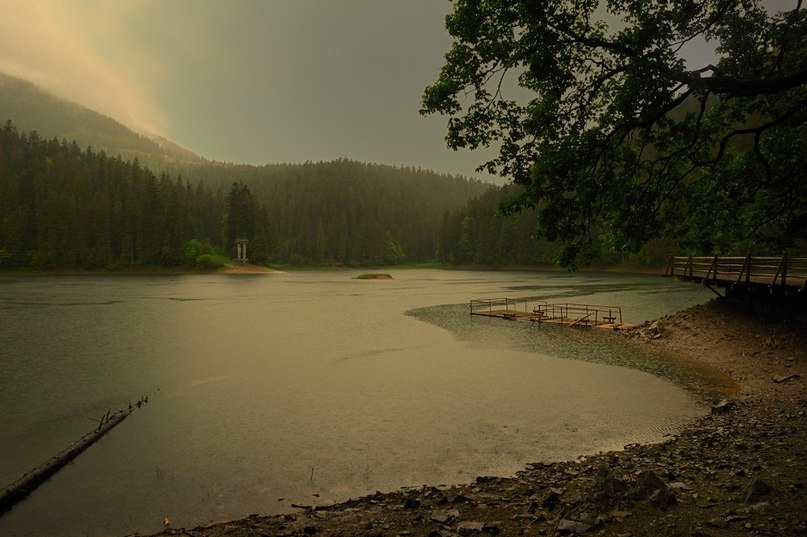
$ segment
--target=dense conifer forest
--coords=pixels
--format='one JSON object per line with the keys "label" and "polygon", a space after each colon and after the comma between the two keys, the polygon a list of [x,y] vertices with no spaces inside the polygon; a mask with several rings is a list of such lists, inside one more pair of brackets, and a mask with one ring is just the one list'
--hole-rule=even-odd
{"label": "dense conifer forest", "polygon": [[496,266],[519,265],[523,266],[553,264],[557,250],[554,244],[534,239],[536,228],[536,219],[533,211],[527,210],[511,217],[502,217],[497,210],[505,197],[515,189],[511,185],[499,188],[493,187],[471,200],[461,209],[444,215],[440,228],[439,239],[440,244],[439,261],[451,265],[473,265]]}
{"label": "dense conifer forest", "polygon": [[442,216],[463,207],[467,200],[491,187],[480,182],[409,168],[375,165],[343,160],[333,162],[259,167],[212,165],[190,169],[187,176],[154,173],[136,160],[130,161],[63,140],[41,138],[35,130],[26,134],[9,121],[0,130],[0,264],[5,267],[56,268],[119,268],[149,266],[214,266],[213,255],[234,256],[233,240],[240,235],[250,238],[249,256],[252,262],[300,265],[370,265],[429,262],[439,257],[438,233]]}
{"label": "dense conifer forest", "polygon": [[[501,214],[501,207],[506,201],[521,192],[522,187],[513,184],[500,187],[492,186],[459,209],[444,215],[439,232],[439,262],[448,265],[475,265],[489,267],[515,267],[554,266],[558,264],[561,249],[559,243],[540,239],[538,218],[535,209],[529,208],[507,216]],[[663,237],[647,241],[638,252],[625,255],[602,248],[602,255],[591,263],[600,266],[626,265],[637,268],[664,266],[671,252],[681,251],[673,238]],[[606,240],[596,235],[591,239],[599,244]]]}
{"label": "dense conifer forest", "polygon": [[[170,142],[148,139],[105,116],[52,95],[26,81],[0,74],[0,121],[11,118],[4,128],[0,160],[0,266],[51,268],[99,268],[194,265],[215,266],[210,255],[234,256],[232,244],[237,233],[250,237],[249,257],[252,262],[291,265],[374,265],[439,261],[445,265],[528,266],[556,264],[558,249],[555,243],[535,239],[537,215],[533,209],[507,217],[499,216],[502,201],[520,193],[518,186],[502,187],[418,169],[362,163],[348,160],[258,166],[208,161]],[[637,258],[646,263],[662,263],[673,244],[648,244]],[[622,262],[624,258],[605,258],[601,262]]]}
{"label": "dense conifer forest", "polygon": [[272,231],[271,257],[274,262],[296,265],[384,265],[405,262],[413,263],[435,261],[439,248],[437,235],[444,212],[458,210],[472,197],[491,187],[481,182],[405,167],[391,167],[342,159],[337,161],[294,165],[272,165],[260,167],[234,167],[230,173],[227,167],[195,168],[189,176],[205,184],[225,188],[234,181],[244,182],[265,206]]}
{"label": "dense conifer forest", "polygon": [[[3,126],[0,163],[0,266],[38,268],[106,268],[191,266],[214,267],[235,253],[232,243],[237,235],[250,237],[249,256],[252,262],[266,264],[329,266],[440,262],[446,265],[507,266],[555,265],[558,259],[558,244],[539,239],[538,216],[533,208],[505,217],[500,214],[503,201],[521,194],[521,186],[499,186],[413,168],[378,165],[347,160],[258,166],[208,161],[174,144],[147,139],[105,116],[49,94],[30,83],[0,74],[0,120],[15,118]],[[641,251],[627,259],[602,248],[599,263],[662,264],[670,251],[680,251],[671,239],[656,239],[645,244]]]}
{"label": "dense conifer forest", "polygon": [[74,142],[41,139],[35,131],[28,134],[20,132],[8,121],[0,131],[0,246],[5,266],[45,269],[64,267],[94,268],[139,265],[169,266],[182,264],[182,246],[191,239],[197,239],[220,246],[221,221],[225,210],[225,199],[204,186],[192,186],[180,178],[172,179],[165,175],[157,177],[136,161],[130,162],[89,149],[83,150]]}

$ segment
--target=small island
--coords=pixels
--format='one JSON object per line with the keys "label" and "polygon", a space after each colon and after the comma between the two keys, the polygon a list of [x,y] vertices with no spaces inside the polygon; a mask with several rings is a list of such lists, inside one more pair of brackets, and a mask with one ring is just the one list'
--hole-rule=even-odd
{"label": "small island", "polygon": [[371,279],[388,280],[392,280],[392,275],[385,273],[366,273],[357,276],[353,279]]}

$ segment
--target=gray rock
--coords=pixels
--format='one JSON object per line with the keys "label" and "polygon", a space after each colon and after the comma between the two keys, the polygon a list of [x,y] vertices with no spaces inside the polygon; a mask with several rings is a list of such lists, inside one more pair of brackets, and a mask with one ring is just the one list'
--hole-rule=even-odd
{"label": "gray rock", "polygon": [[449,524],[459,516],[459,511],[455,509],[450,510],[436,510],[432,512],[430,516],[430,520],[437,522],[441,524]]}
{"label": "gray rock", "polygon": [[568,519],[562,519],[559,523],[557,529],[559,533],[564,534],[575,534],[582,535],[590,530],[591,526],[585,523],[579,521]]}
{"label": "gray rock", "polygon": [[654,471],[642,471],[639,475],[638,479],[639,485],[641,488],[653,490],[663,490],[667,488],[666,484]]}
{"label": "gray rock", "polygon": [[482,532],[496,535],[501,533],[501,522],[497,521],[492,521],[494,522],[485,523],[482,529]]}
{"label": "gray rock", "polygon": [[758,478],[754,478],[746,487],[744,493],[744,503],[749,504],[756,503],[761,498],[769,494],[772,490],[770,486],[762,480]]}
{"label": "gray rock", "polygon": [[634,499],[647,499],[652,506],[664,508],[676,503],[676,498],[675,491],[666,484],[655,472],[649,471],[642,471],[639,475],[637,489],[631,492],[630,496]]}
{"label": "gray rock", "polygon": [[764,501],[752,504],[747,507],[747,512],[752,513],[765,513],[769,511],[771,507],[771,503]]}
{"label": "gray rock", "polygon": [[718,403],[711,406],[711,414],[719,414],[727,412],[733,409],[735,405],[732,401],[723,400]]}
{"label": "gray rock", "polygon": [[484,523],[476,521],[464,521],[457,524],[457,532],[461,535],[472,535],[476,533],[481,533],[484,527]]}
{"label": "gray rock", "polygon": [[678,481],[680,482],[675,482],[671,483],[668,485],[671,489],[679,491],[687,491],[691,490],[691,487],[686,483],[682,482]]}
{"label": "gray rock", "polygon": [[547,510],[552,511],[561,501],[560,496],[557,492],[551,491],[547,496],[542,503],[542,507]]}
{"label": "gray rock", "polygon": [[660,490],[653,490],[648,496],[648,500],[651,505],[657,507],[662,507],[662,508],[670,506],[676,503],[676,496],[673,490],[667,487],[667,488]]}
{"label": "gray rock", "polygon": [[617,499],[621,497],[627,492],[628,488],[627,484],[616,477],[611,471],[606,468],[600,468],[597,475],[593,489],[596,498]]}

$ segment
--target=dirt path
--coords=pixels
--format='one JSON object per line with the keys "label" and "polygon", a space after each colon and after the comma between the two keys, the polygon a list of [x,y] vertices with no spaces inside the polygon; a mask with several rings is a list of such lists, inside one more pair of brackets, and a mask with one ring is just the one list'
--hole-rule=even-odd
{"label": "dirt path", "polygon": [[627,446],[625,450],[555,464],[530,464],[514,478],[480,477],[473,483],[441,488],[427,487],[374,495],[327,507],[312,507],[284,515],[258,516],[186,530],[170,528],[158,535],[189,535],[198,537],[323,535],[328,536],[386,536],[527,535],[688,536],[807,535],[807,471],[804,459],[807,448],[807,396],[804,383],[807,366],[807,324],[770,321],[717,304],[696,307],[640,327],[622,337],[630,337],[721,370],[737,382],[736,391],[692,427],[660,444]]}

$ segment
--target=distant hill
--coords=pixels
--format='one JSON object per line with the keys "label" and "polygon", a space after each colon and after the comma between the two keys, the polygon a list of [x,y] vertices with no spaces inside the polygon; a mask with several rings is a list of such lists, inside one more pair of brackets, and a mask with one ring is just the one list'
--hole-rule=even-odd
{"label": "distant hill", "polygon": [[397,244],[408,262],[433,261],[439,250],[438,231],[445,216],[463,207],[467,202],[494,187],[488,183],[416,168],[365,163],[343,158],[326,162],[309,162],[298,164],[270,164],[258,166],[215,163],[190,169],[183,173],[183,179],[202,184],[214,191],[227,192],[235,181],[247,185],[259,203],[265,206],[272,237],[272,262],[294,265],[384,265],[390,244]]}
{"label": "distant hill", "polygon": [[[202,255],[232,255],[234,239],[242,235],[250,240],[250,258],[258,262],[291,265],[361,266],[433,262],[441,249],[437,236],[441,221],[489,185],[459,177],[439,175],[429,171],[356,162],[345,159],[329,162],[257,167],[217,167],[212,165],[195,168],[220,173],[214,178],[186,180],[163,174],[158,178],[138,164],[91,150],[80,150],[76,144],[19,131],[10,121],[0,127],[0,267],[116,269],[138,266],[174,266],[199,263]],[[246,173],[241,183],[222,185],[228,172]]]}
{"label": "distant hill", "polygon": [[0,124],[10,120],[22,131],[37,131],[42,138],[75,141],[81,148],[92,147],[94,151],[102,150],[110,156],[120,156],[127,160],[139,159],[140,163],[157,172],[165,171],[175,173],[183,168],[206,164],[206,160],[189,150],[162,138],[150,138],[137,133],[106,116],[69,101],[60,98],[49,93],[30,82],[0,73]]}
{"label": "distant hill", "polygon": [[[14,146],[27,148],[44,161],[27,161],[6,172],[5,182],[19,182],[19,188],[0,184],[0,213],[13,215],[0,220],[0,249],[11,253],[13,266],[53,267],[68,266],[113,266],[117,264],[175,264],[180,258],[183,241],[202,238],[224,253],[232,247],[222,236],[227,231],[226,194],[238,182],[250,189],[258,210],[255,223],[262,231],[266,262],[296,265],[374,265],[405,262],[432,262],[441,250],[437,235],[444,218],[493,186],[480,181],[415,168],[358,162],[346,159],[332,161],[257,166],[209,161],[165,139],[151,139],[136,133],[108,117],[49,94],[29,82],[0,74],[0,130]],[[126,228],[139,217],[152,212],[166,219],[135,240],[133,251],[131,238],[144,230]],[[92,227],[85,229],[80,227],[90,213],[96,216]],[[124,224],[111,216],[133,211]],[[0,172],[11,163],[0,157]],[[22,134],[34,131],[40,136],[27,138]],[[93,236],[94,230],[104,231],[102,237]],[[140,167],[127,163],[137,158]],[[103,150],[107,158],[94,158]],[[30,177],[18,172],[29,168]],[[81,151],[70,148],[74,140]]]}

